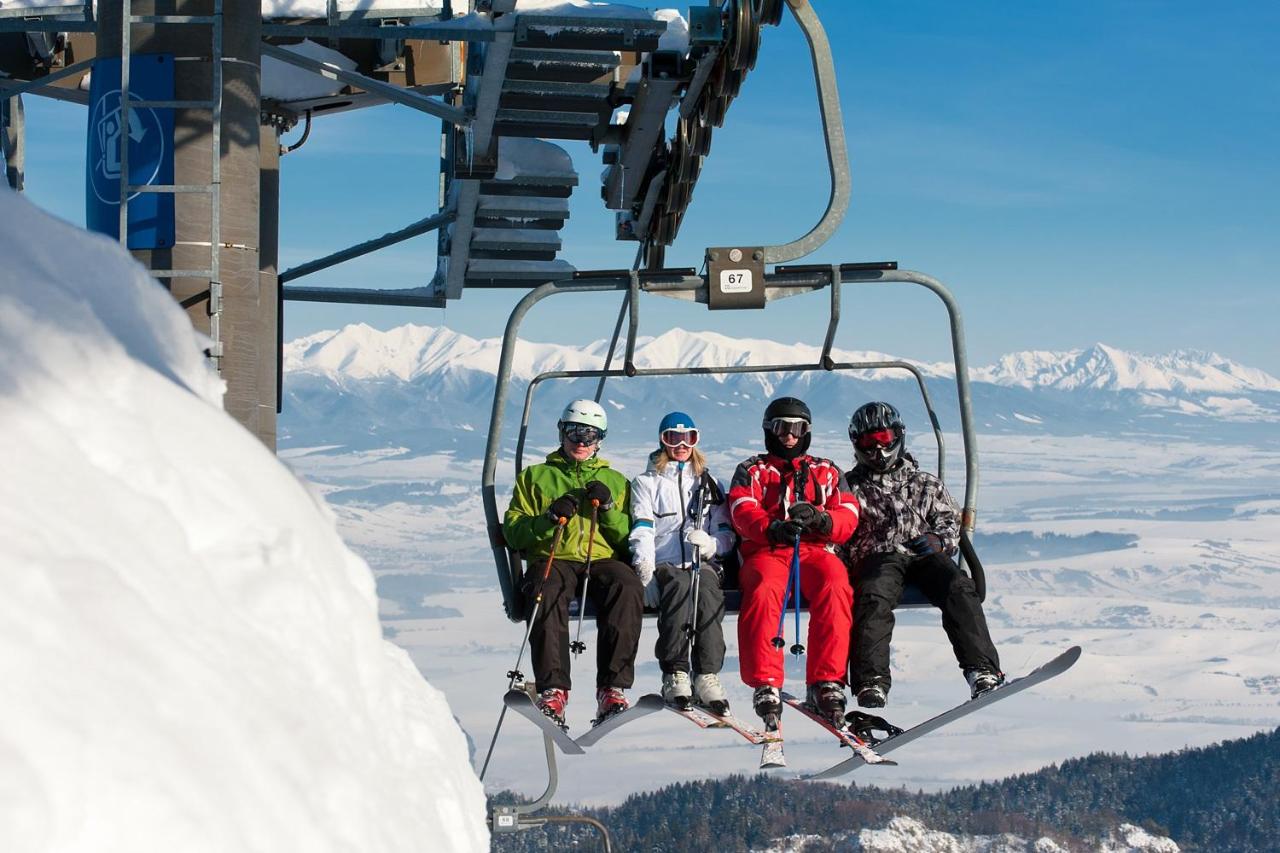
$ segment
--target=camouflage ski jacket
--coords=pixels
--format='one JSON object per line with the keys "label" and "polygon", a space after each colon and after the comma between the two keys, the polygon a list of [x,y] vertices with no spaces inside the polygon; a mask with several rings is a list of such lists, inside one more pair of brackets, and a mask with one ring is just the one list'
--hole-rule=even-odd
{"label": "camouflage ski jacket", "polygon": [[[589,552],[593,559],[615,559],[630,561],[628,535],[630,531],[630,483],[624,475],[610,467],[607,461],[595,456],[580,462],[569,460],[558,450],[547,456],[545,464],[534,465],[521,471],[516,480],[511,502],[504,517],[503,534],[509,546],[524,553],[526,557],[544,557],[549,556],[557,525],[545,515],[554,500],[568,492],[579,500],[579,513],[568,522],[556,554],[557,558],[584,563]],[[613,507],[599,513],[594,539],[589,542],[591,506],[585,499],[585,486],[595,479],[608,486],[613,498]]]}
{"label": "camouflage ski jacket", "polygon": [[859,500],[862,510],[857,530],[841,552],[847,564],[855,569],[869,554],[887,552],[912,554],[906,543],[923,534],[932,532],[940,536],[947,554],[954,554],[959,544],[960,518],[958,506],[943,484],[935,475],[921,470],[913,456],[904,452],[899,463],[885,473],[878,473],[863,465],[858,465],[846,475],[847,486]]}

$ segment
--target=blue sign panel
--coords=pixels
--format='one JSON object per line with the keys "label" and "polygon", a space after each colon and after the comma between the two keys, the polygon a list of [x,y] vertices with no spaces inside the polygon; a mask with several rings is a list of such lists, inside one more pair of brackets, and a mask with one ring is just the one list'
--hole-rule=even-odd
{"label": "blue sign panel", "polygon": [[[174,178],[174,119],[172,110],[132,107],[128,113],[128,127],[123,127],[121,105],[121,59],[96,59],[91,76],[87,153],[86,227],[119,239],[119,211],[121,188],[121,144],[128,140],[129,185],[172,185]],[[175,238],[174,196],[170,193],[130,193],[128,201],[128,249],[172,248]],[[130,70],[130,101],[174,100],[174,63],[172,54],[133,55]]]}

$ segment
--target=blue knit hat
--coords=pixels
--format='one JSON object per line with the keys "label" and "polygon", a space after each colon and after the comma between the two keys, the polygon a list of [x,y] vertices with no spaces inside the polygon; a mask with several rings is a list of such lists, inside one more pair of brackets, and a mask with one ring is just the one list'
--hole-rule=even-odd
{"label": "blue knit hat", "polygon": [[660,423],[658,431],[660,435],[668,430],[692,430],[697,428],[692,418],[686,413],[676,411],[668,414],[664,417]]}

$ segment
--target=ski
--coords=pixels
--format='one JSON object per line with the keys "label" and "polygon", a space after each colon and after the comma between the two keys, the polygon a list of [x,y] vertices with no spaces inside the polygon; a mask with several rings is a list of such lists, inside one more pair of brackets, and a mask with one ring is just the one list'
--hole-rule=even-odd
{"label": "ski", "polygon": [[708,707],[692,705],[684,710],[668,704],[667,709],[690,720],[703,729],[731,729],[753,745],[762,745],[777,738],[764,731],[754,728],[732,714],[716,715]]}
{"label": "ski", "polygon": [[593,721],[591,729],[574,740],[575,746],[588,747],[593,745],[606,735],[623,725],[666,707],[660,696],[656,694],[646,694],[641,696],[626,710],[614,714],[602,720]]}
{"label": "ski", "polygon": [[567,731],[540,710],[527,693],[522,690],[511,689],[504,696],[504,703],[507,707],[525,717],[537,725],[556,745],[562,752],[572,755],[584,754],[585,750],[570,737]]}
{"label": "ski", "polygon": [[[874,742],[875,750],[883,754],[899,748],[956,720],[1024,690],[1037,685],[1065,672],[1078,660],[1082,649],[1076,645],[1025,676],[1013,680],[991,691],[952,708],[920,724]],[[866,763],[861,755],[855,755],[823,771],[802,778],[816,780],[836,778],[849,772]]]}
{"label": "ski", "polygon": [[785,767],[786,763],[783,746],[783,734],[780,719],[776,717],[770,722],[766,722],[765,735],[771,739],[766,741],[763,745],[759,766],[761,770],[765,769]]}
{"label": "ski", "polygon": [[883,757],[865,741],[846,728],[838,727],[829,719],[823,716],[805,702],[783,691],[782,698],[785,703],[820,725],[838,739],[842,745],[851,748],[864,763],[894,766],[897,763]]}
{"label": "ski", "polygon": [[666,709],[692,722],[703,729],[720,728],[727,728],[728,724],[694,706],[690,706],[683,709],[671,704],[664,704]]}

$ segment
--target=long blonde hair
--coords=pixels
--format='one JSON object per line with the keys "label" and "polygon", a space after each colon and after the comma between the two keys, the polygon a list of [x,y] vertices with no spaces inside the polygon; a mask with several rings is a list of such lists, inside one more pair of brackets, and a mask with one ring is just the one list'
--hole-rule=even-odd
{"label": "long blonde hair", "polygon": [[[649,458],[658,472],[664,472],[666,466],[673,461],[664,446],[660,446],[657,450],[651,453]],[[696,447],[691,447],[689,463],[693,469],[695,476],[701,476],[706,469],[706,458]]]}

